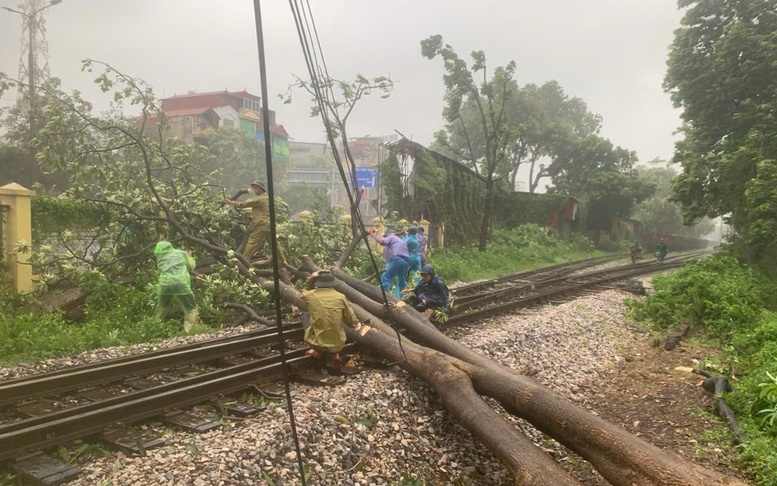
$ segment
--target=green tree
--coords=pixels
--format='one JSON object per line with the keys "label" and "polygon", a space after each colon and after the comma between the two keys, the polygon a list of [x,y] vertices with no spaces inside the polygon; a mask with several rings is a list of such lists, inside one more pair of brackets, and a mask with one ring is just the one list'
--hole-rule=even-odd
{"label": "green tree", "polygon": [[594,230],[603,230],[610,229],[612,220],[615,216],[630,217],[635,205],[653,194],[655,186],[640,178],[635,167],[637,159],[635,152],[619,147],[614,147],[610,141],[597,135],[589,135],[557,158],[551,166],[551,174],[553,185],[548,191],[552,193],[570,194],[583,200],[588,206],[588,228]]}
{"label": "green tree", "polygon": [[[601,117],[590,112],[586,104],[582,99],[568,96],[556,81],[552,80],[540,86],[530,83],[521,89],[518,103],[514,105],[516,113],[508,118],[516,133],[520,134],[512,146],[517,155],[510,157],[512,169],[511,176],[511,187],[515,188],[516,176],[521,164],[525,162],[529,164],[528,188],[531,193],[535,192],[542,178],[550,176],[551,172],[550,166],[571,142],[599,132],[601,124]],[[541,162],[544,158],[549,159],[549,165]]]}
{"label": "green tree", "polygon": [[[510,172],[510,164],[508,158],[508,147],[515,139],[515,133],[508,123],[507,105],[517,96],[518,87],[514,79],[516,65],[514,61],[503,67],[497,67],[489,77],[485,53],[481,51],[473,51],[471,67],[457,55],[451,46],[443,43],[442,35],[433,35],[421,42],[422,55],[430,60],[439,56],[443,61],[445,72],[443,79],[446,91],[443,115],[446,124],[445,129],[436,134],[436,142],[464,164],[476,170],[485,182],[486,190],[479,240],[479,251],[485,251],[493,217],[494,199],[497,182],[508,176]],[[473,112],[477,116],[466,116]]]}
{"label": "green tree", "polygon": [[[34,188],[40,192],[58,194],[68,187],[68,175],[61,172],[54,174],[37,160],[37,155],[41,147],[49,142],[45,126],[41,121],[48,120],[48,114],[57,108],[52,105],[54,98],[65,99],[73,106],[77,107],[82,113],[91,115],[92,105],[81,97],[78,91],[67,93],[62,89],[60,80],[56,78],[48,78],[34,93],[38,116],[34,132],[30,132],[30,110],[25,108],[25,103],[20,101],[0,110],[0,131],[2,135],[0,143],[0,180],[6,182],[16,182],[30,188]],[[24,84],[9,79],[0,72],[0,93]],[[69,122],[77,123],[76,119],[71,113]]]}
{"label": "green tree", "polygon": [[671,95],[675,106],[682,110],[684,140],[677,142],[674,159],[682,165],[684,171],[675,182],[675,198],[682,203],[685,218],[689,221],[705,216],[714,217],[722,216],[734,231],[737,239],[748,246],[748,254],[755,259],[766,257],[777,234],[777,202],[772,189],[777,182],[774,166],[777,159],[777,140],[774,134],[777,91],[777,10],[771,0],[723,1],[679,0],[678,7],[687,9],[670,51],[665,88]]}
{"label": "green tree", "polygon": [[639,177],[656,187],[655,194],[637,205],[634,212],[634,217],[643,223],[645,230],[658,234],[671,235],[678,235],[692,237],[701,237],[706,235],[715,228],[715,222],[708,218],[704,218],[691,225],[684,225],[681,207],[677,202],[670,200],[672,193],[672,184],[678,175],[677,171],[667,166],[665,161],[657,159],[650,162],[651,167],[639,170]]}
{"label": "green tree", "polygon": [[[333,156],[335,161],[347,160],[347,164],[342,165],[343,185],[351,186],[348,175],[355,180],[356,171],[354,159],[349,148],[347,130],[347,123],[357,104],[360,100],[374,93],[379,93],[382,100],[388,98],[393,90],[393,82],[389,77],[383,76],[368,78],[358,73],[353,81],[338,80],[326,74],[321,74],[314,79],[306,80],[297,76],[294,84],[290,85],[285,95],[279,95],[285,104],[291,103],[293,91],[300,88],[311,96],[311,117],[321,116],[324,122],[327,139],[334,143],[339,137],[343,153],[335,152]],[[363,231],[358,227],[358,220],[355,207],[351,209],[353,234]],[[361,190],[352,196],[355,203],[361,199],[362,193]]]}
{"label": "green tree", "polygon": [[245,189],[252,180],[266,179],[266,168],[264,144],[255,138],[247,136],[241,129],[222,127],[209,134],[203,143],[212,157],[206,158],[202,161],[202,168],[205,172],[214,174],[214,182],[224,187],[228,194],[233,194],[236,190]]}

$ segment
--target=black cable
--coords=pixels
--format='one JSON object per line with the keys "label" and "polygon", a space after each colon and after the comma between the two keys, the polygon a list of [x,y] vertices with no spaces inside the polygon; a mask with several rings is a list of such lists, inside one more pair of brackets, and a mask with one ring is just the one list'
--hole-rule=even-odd
{"label": "black cable", "polygon": [[[308,17],[303,7],[303,12],[307,29],[310,33],[312,27],[311,39],[314,35],[316,43],[313,50],[313,56],[319,75],[326,79],[331,80],[315,22],[309,0],[304,0],[310,13],[308,22]],[[358,195],[358,180],[356,177],[355,164],[352,157],[346,140],[344,138],[343,143],[343,147],[346,153],[346,157],[351,167],[352,182],[356,185]],[[324,91],[324,98],[337,114],[337,109],[332,102],[335,97],[331,82],[326,84]],[[358,206],[354,199],[349,199],[352,209],[356,216],[356,222],[359,228],[364,232],[365,226]],[[367,247],[375,272],[380,273],[369,243],[368,242]],[[390,310],[385,290],[381,284],[381,289],[384,303],[390,314]],[[318,58],[316,55],[316,46],[320,52],[321,64],[318,64]],[[344,170],[341,170],[341,176],[345,185],[348,186],[346,178],[343,174]],[[325,123],[330,126],[326,119]]]}
{"label": "black cable", "polygon": [[306,485],[305,473],[293,409],[288,368],[286,363],[280,295],[279,266],[275,206],[272,164],[272,153],[270,119],[265,58],[260,0],[254,0],[255,21],[260,73],[262,105],[262,117],[265,141],[264,141],[266,161],[267,183],[267,193],[269,200],[269,208],[273,270],[274,292],[276,315],[276,320],[278,331],[278,345],[281,362],[286,400],[297,459],[301,484]]}
{"label": "black cable", "polygon": [[[316,101],[323,120],[335,161],[347,194],[351,211],[354,216],[357,227],[365,242],[371,262],[376,273],[381,275],[372,249],[365,236],[366,230],[361,214],[353,196],[335,141],[327,109],[324,100],[329,100],[329,105],[336,115],[337,110],[326,93],[326,86],[323,91],[320,76],[325,74],[327,80],[331,80],[325,66],[326,66],[314,19],[311,11],[309,15],[320,53],[316,54],[314,48],[311,53],[308,37],[311,36],[308,15],[304,13],[304,8],[300,9],[297,0],[289,0],[309,74],[311,78],[311,85],[315,92]],[[394,322],[385,288],[380,285],[383,302],[389,316],[389,321]],[[395,328],[400,349],[406,363],[407,359],[399,331]],[[358,191],[358,182],[355,175],[355,165],[351,157],[350,163],[353,173],[352,180]],[[343,140],[344,149],[348,154],[347,140]],[[319,56],[324,65],[323,72],[321,65],[317,63]],[[331,85],[327,88],[334,97]],[[301,23],[304,16],[305,26]],[[302,9],[303,15],[299,14]]]}

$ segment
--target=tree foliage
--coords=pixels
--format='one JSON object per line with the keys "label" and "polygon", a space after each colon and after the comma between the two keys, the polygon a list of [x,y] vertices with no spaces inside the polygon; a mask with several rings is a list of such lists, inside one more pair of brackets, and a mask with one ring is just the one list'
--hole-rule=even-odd
{"label": "tree foliage", "polygon": [[550,176],[553,172],[552,164],[569,146],[590,135],[598,133],[601,125],[601,117],[590,112],[582,99],[568,96],[554,79],[541,85],[527,84],[521,88],[516,103],[512,104],[508,119],[516,138],[510,148],[511,187],[515,187],[518,171],[524,163],[529,165],[528,188],[532,194],[536,191],[541,179]]}
{"label": "tree foliage", "polygon": [[584,201],[588,207],[588,228],[592,230],[609,230],[614,216],[629,217],[635,205],[652,195],[655,187],[639,177],[635,167],[637,159],[634,152],[620,147],[616,147],[608,140],[598,135],[590,135],[575,144],[554,162],[552,176],[553,185],[548,191],[552,193],[570,194]]}
{"label": "tree foliage", "polygon": [[[446,90],[444,111],[445,130],[435,134],[438,144],[450,151],[460,160],[481,174],[486,186],[479,240],[479,251],[485,251],[492,222],[496,181],[505,178],[509,173],[508,147],[513,139],[507,120],[507,105],[516,95],[517,85],[513,78],[517,66],[513,60],[505,66],[495,68],[490,78],[484,51],[473,51],[471,65],[459,57],[450,45],[443,43],[442,35],[433,35],[421,42],[422,55],[429,59],[441,57],[445,71],[443,79]],[[469,111],[476,116],[466,116]]]}
{"label": "tree foliage", "polygon": [[222,127],[207,135],[204,144],[210,157],[205,156],[201,162],[201,169],[206,173],[213,175],[213,183],[224,187],[229,195],[241,189],[246,189],[250,182],[257,179],[266,180],[266,164],[264,143],[252,137],[247,136],[243,130],[233,128]]}
{"label": "tree foliage", "polygon": [[646,231],[658,234],[669,235],[677,235],[691,237],[701,237],[710,233],[715,228],[715,222],[708,218],[703,218],[691,225],[685,225],[680,204],[669,199],[672,195],[672,183],[678,177],[678,172],[670,167],[657,165],[665,162],[660,160],[652,161],[653,166],[639,170],[639,177],[657,188],[655,193],[649,198],[636,205],[634,212],[634,218],[642,222]]}
{"label": "tree foliage", "polygon": [[[203,243],[218,242],[227,247],[234,247],[237,236],[234,231],[239,215],[220,204],[225,194],[224,188],[212,182],[218,180],[219,174],[206,171],[215,158],[206,146],[195,144],[189,145],[165,137],[166,119],[152,91],[141,81],[125,75],[104,64],[88,61],[83,65],[86,70],[100,70],[95,83],[112,96],[115,108],[108,114],[94,115],[88,102],[84,101],[77,92],[69,93],[44,88],[38,91],[47,101],[38,105],[41,119],[48,120],[36,137],[38,161],[43,169],[68,181],[68,188],[59,198],[59,210],[99,206],[101,213],[108,213],[99,230],[88,235],[74,230],[58,232],[59,237],[50,242],[50,255],[41,247],[36,262],[45,274],[65,275],[84,266],[95,266],[110,274],[121,274],[145,264],[151,255],[150,248],[162,236],[176,241],[184,230],[199,235]],[[162,120],[154,134],[148,134],[144,122],[152,115]],[[137,118],[124,115],[122,108],[141,112]],[[76,238],[84,244],[75,245]]]}
{"label": "tree foliage", "polygon": [[774,2],[767,0],[721,1],[679,0],[679,7],[687,9],[680,28],[676,32],[669,57],[665,88],[671,95],[675,105],[682,110],[684,140],[677,143],[674,160],[682,164],[683,172],[675,182],[675,198],[682,203],[685,218],[690,221],[703,216],[724,217],[740,239],[750,247],[752,257],[763,258],[769,254],[769,245],[777,235],[777,200],[772,189],[776,183],[777,138],[774,127],[777,104],[777,13]]}

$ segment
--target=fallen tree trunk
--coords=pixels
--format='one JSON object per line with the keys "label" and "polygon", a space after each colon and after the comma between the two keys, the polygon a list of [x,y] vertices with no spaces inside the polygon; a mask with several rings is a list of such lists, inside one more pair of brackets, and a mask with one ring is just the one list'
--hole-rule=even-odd
{"label": "fallen tree trunk", "polygon": [[702,383],[702,388],[706,391],[714,396],[717,411],[719,415],[727,420],[729,427],[734,434],[734,443],[741,443],[747,440],[747,437],[740,427],[738,421],[734,412],[726,402],[723,396],[724,393],[733,391],[733,389],[726,377],[707,377]]}
{"label": "fallen tree trunk", "polygon": [[[550,472],[561,469],[534,456],[545,455],[518,431],[483,402],[479,395],[491,397],[499,401],[509,413],[522,418],[588,460],[610,483],[618,485],[653,484],[687,485],[744,484],[736,480],[694,464],[673,453],[664,451],[594,415],[551,391],[534,380],[501,365],[445,336],[420,314],[407,306],[388,309],[372,299],[382,298],[382,291],[334,268],[335,275],[341,280],[336,288],[349,297],[360,320],[370,320],[370,324],[358,333],[347,329],[348,336],[369,352],[395,362],[426,382],[440,395],[448,410],[501,460],[515,476],[517,484],[568,484],[569,478],[552,476]],[[378,317],[385,317],[437,352],[413,343],[399,335]],[[305,309],[304,303],[294,289],[284,286],[281,290],[281,297]],[[299,268],[308,270],[316,267],[308,260]],[[272,282],[262,282],[263,287],[272,292]],[[505,445],[504,440],[515,441],[520,447]]]}
{"label": "fallen tree trunk", "polygon": [[[475,391],[467,373],[465,363],[433,350],[418,345],[396,334],[389,326],[357,304],[353,304],[354,310],[361,321],[370,321],[358,331],[346,327],[347,336],[365,349],[382,358],[396,363],[431,386],[439,395],[446,407],[454,417],[497,456],[516,478],[516,484],[545,485],[549,486],[578,484],[562,470],[545,454],[503,417],[496,413]],[[294,288],[281,284],[281,295],[283,299],[303,309],[308,307]],[[273,292],[274,282],[258,280],[264,289]]]}

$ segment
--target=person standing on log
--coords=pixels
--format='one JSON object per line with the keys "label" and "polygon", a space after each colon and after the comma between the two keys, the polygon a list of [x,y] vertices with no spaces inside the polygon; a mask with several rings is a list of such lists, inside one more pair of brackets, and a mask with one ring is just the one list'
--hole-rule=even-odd
{"label": "person standing on log", "polygon": [[407,282],[407,276],[410,264],[410,260],[407,245],[404,241],[397,236],[391,233],[389,229],[386,230],[386,234],[382,237],[378,236],[374,228],[370,228],[369,232],[373,239],[383,247],[383,252],[386,263],[386,269],[381,278],[381,282],[380,286],[386,291],[390,291],[393,282],[396,278],[397,282],[394,293],[396,298],[400,298],[400,293],[404,288]]}
{"label": "person standing on log", "polygon": [[[252,221],[249,230],[249,237],[245,247],[242,253],[249,261],[265,240],[271,248],[271,239],[269,205],[269,200],[264,183],[257,181],[251,182],[251,188],[254,192],[255,196],[245,201],[239,202],[229,198],[224,198],[224,203],[240,209],[247,208],[251,208],[252,212]],[[277,248],[279,263],[282,267],[287,263],[281,245],[278,243]]]}
{"label": "person standing on log", "polygon": [[337,282],[333,274],[325,269],[313,273],[306,283],[307,290],[303,291],[302,298],[308,305],[309,324],[305,327],[304,339],[311,347],[307,354],[319,360],[325,359],[326,355],[331,354],[333,371],[341,371],[341,359],[339,353],[345,345],[346,337],[343,324],[358,330],[360,325],[352,308],[344,295],[333,289]]}
{"label": "person standing on log", "polygon": [[421,269],[421,282],[412,290],[408,289],[403,291],[403,293],[412,293],[407,302],[420,312],[423,312],[429,309],[438,309],[445,312],[449,304],[449,289],[441,279],[436,275],[432,266],[427,264]]}
{"label": "person standing on log", "polygon": [[160,319],[164,318],[174,301],[178,300],[182,305],[185,315],[184,329],[187,333],[191,331],[197,320],[197,303],[191,287],[191,273],[197,278],[201,277],[194,273],[195,261],[190,250],[186,252],[174,248],[169,241],[159,241],[156,246],[154,252],[160,274],[156,290],[158,301],[155,316]]}

